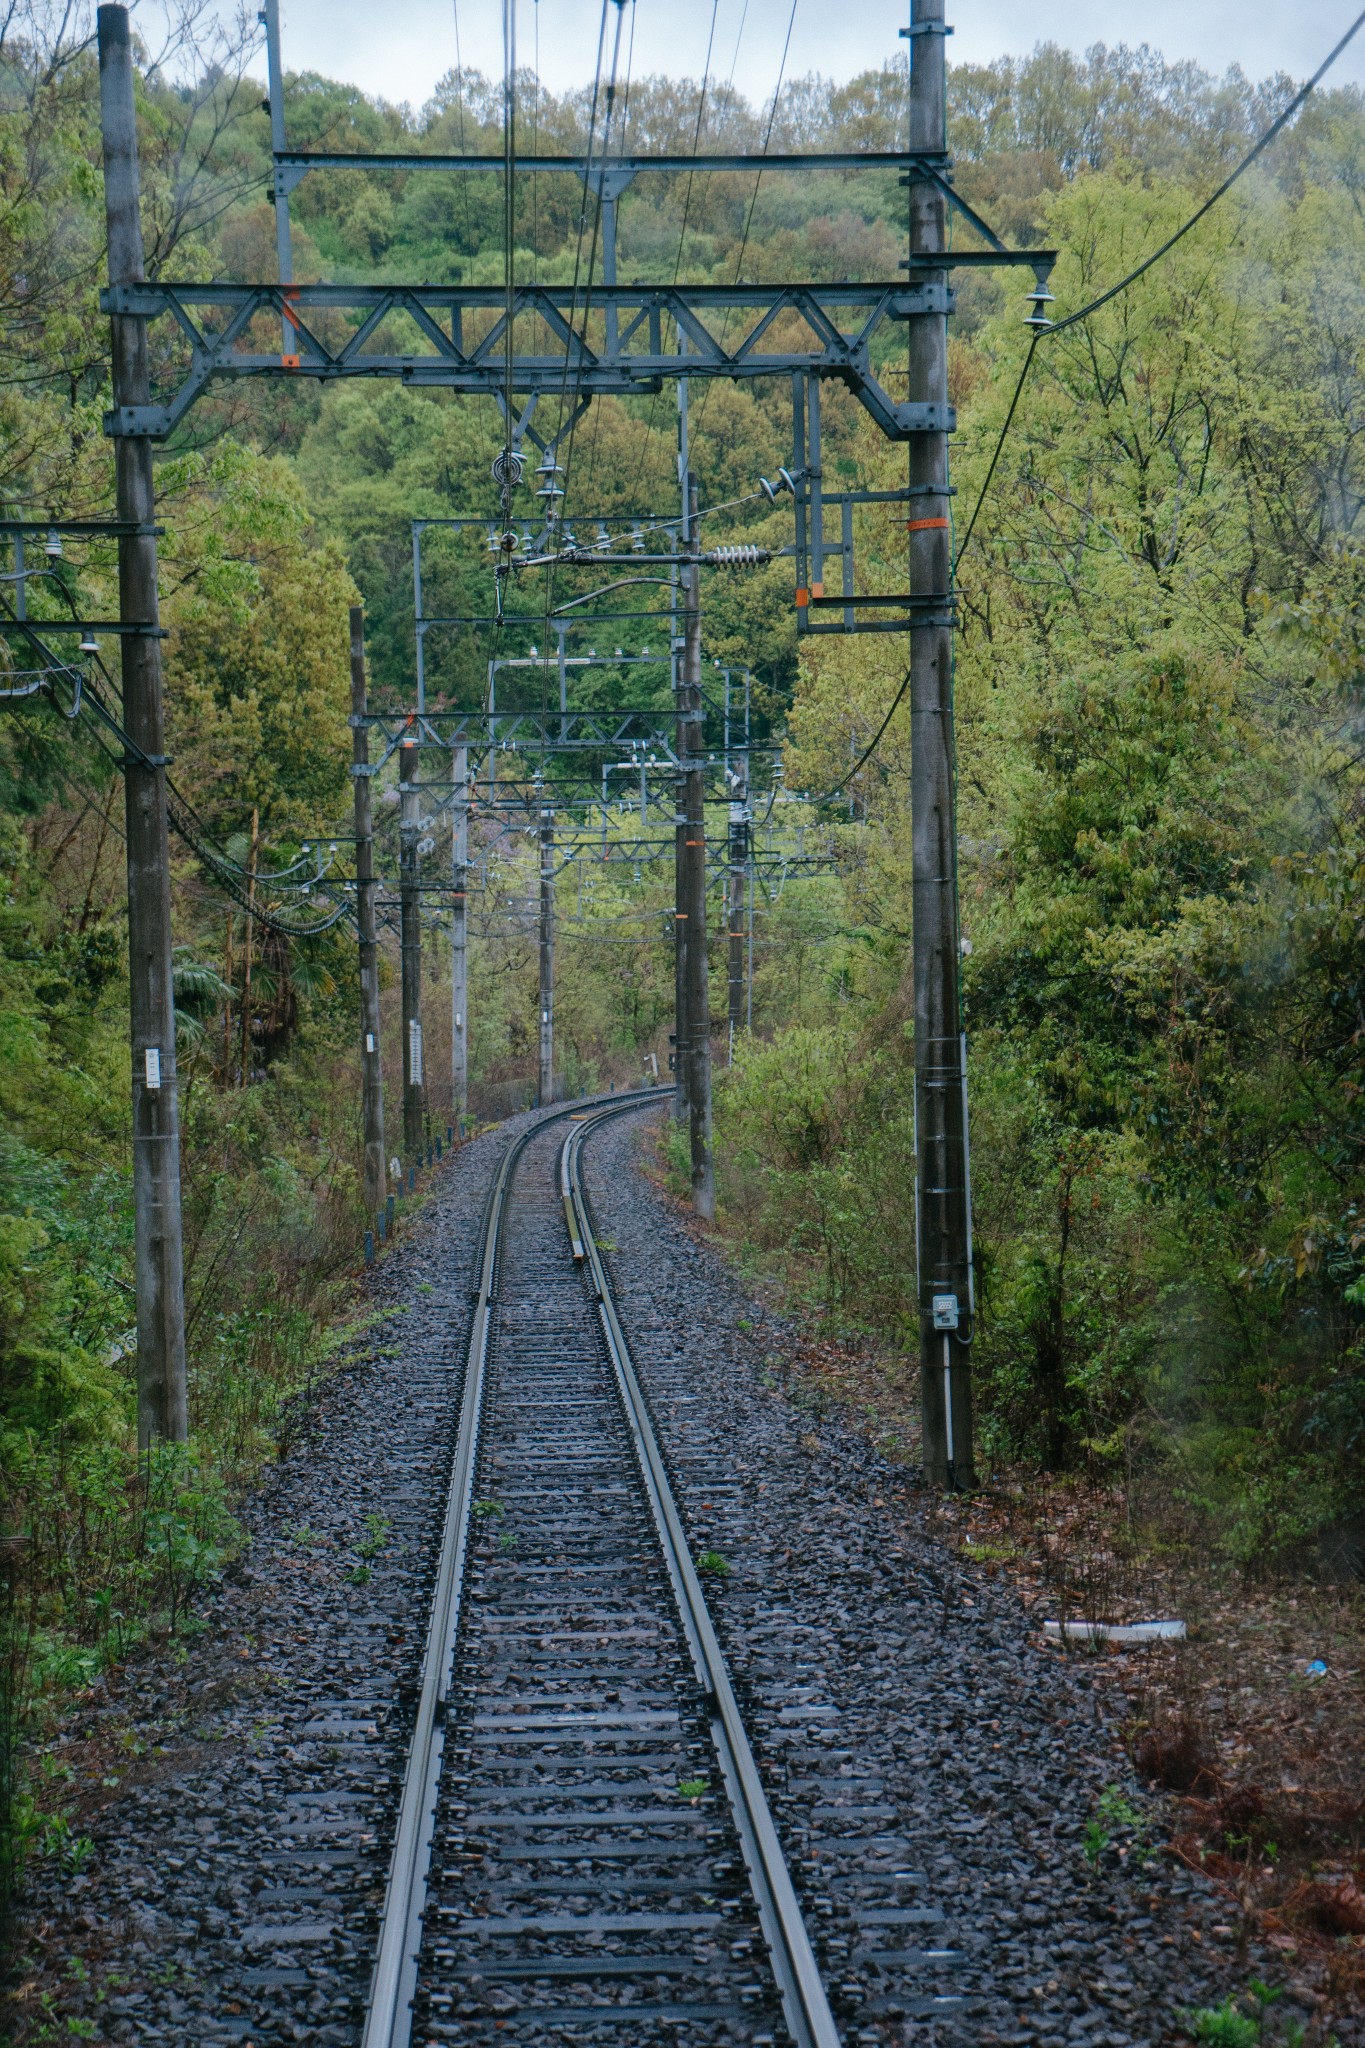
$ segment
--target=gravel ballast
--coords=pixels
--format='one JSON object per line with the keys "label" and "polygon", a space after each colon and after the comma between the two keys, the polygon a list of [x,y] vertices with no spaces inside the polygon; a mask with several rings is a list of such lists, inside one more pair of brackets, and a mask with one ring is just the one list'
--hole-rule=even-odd
{"label": "gravel ballast", "polygon": [[[652,1405],[694,1552],[723,1559],[707,1583],[785,1845],[850,2042],[1154,2043],[1178,2037],[1181,2010],[1219,2002],[1269,1966],[1238,1948],[1209,1887],[1119,1826],[1092,1869],[1085,1831],[1107,1786],[1144,1805],[1086,1660],[1046,1649],[1007,1584],[970,1571],[922,1526],[904,1476],[837,1423],[815,1420],[784,1398],[771,1365],[791,1335],[754,1305],[635,1166],[646,1120],[634,1115],[589,1140],[586,1179],[637,1365]],[[79,1772],[119,1751],[131,1759],[113,1788],[77,1782],[78,1826],[94,1846],[78,1876],[37,1864],[28,1885],[12,2038],[191,2044],[358,2041],[419,1659],[433,1543],[452,1444],[474,1248],[487,1188],[518,1118],[459,1150],[373,1279],[375,1299],[392,1310],[367,1354],[329,1384],[287,1461],[271,1472],[246,1509],[250,1552],[207,1605],[208,1628],[182,1666],[163,1653],[135,1660],[93,1690],[63,1745]],[[374,1516],[386,1527],[382,1546],[367,1560]]]}
{"label": "gravel ballast", "polygon": [[[777,1384],[794,1331],[764,1313],[635,1166],[643,1135],[640,1119],[610,1127],[587,1148],[587,1184],[621,1312],[665,1448],[694,1552],[715,1551],[731,1566],[713,1606],[766,1771],[784,1843],[815,1926],[876,1871],[912,1870],[923,1880],[906,1893],[942,1914],[931,1942],[959,1959],[918,1971],[925,1994],[957,1995],[960,2007],[898,2014],[867,1927],[850,1931],[846,1970],[862,1997],[867,2040],[1095,2044],[1153,2043],[1178,2036],[1181,2011],[1219,2003],[1274,1966],[1255,1951],[1242,1956],[1214,1890],[1160,1851],[1156,1817],[1135,1781],[1110,1715],[1118,1703],[1085,1659],[1047,1649],[1007,1584],[965,1566],[925,1529],[904,1475],[843,1426],[795,1408]],[[1153,1822],[1147,1855],[1119,1825],[1092,1870],[1085,1833],[1108,1786]],[[793,1736],[795,1702],[818,1724],[818,1740]]]}
{"label": "gravel ballast", "polygon": [[[78,1772],[76,1829],[94,1841],[89,1861],[74,1879],[49,1863],[33,1869],[27,1891],[14,2026],[18,2039],[68,2039],[72,2019],[108,2042],[165,2043],[184,2048],[229,2041],[341,2048],[358,2040],[422,1647],[433,1547],[455,1433],[474,1255],[488,1189],[507,1142],[528,1120],[518,1117],[461,1147],[435,1175],[424,1201],[371,1278],[371,1302],[388,1311],[353,1364],[330,1381],[283,1464],[272,1468],[244,1512],[250,1549],[204,1608],[208,1626],[180,1668],[168,1654],[139,1658],[94,1689],[62,1744]],[[111,1793],[89,1778],[114,1755],[120,1783]],[[55,2032],[44,2036],[43,1992],[56,1995]],[[72,1982],[72,1957],[88,1976]],[[367,1559],[378,1526],[383,1546]]]}

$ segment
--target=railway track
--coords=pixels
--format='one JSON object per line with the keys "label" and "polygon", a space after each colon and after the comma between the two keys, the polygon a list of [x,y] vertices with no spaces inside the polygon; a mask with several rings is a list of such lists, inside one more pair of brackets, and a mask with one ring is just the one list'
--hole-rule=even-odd
{"label": "railway track", "polygon": [[542,1121],[509,1146],[491,1190],[479,1253],[459,1422],[421,1680],[363,2040],[366,2048],[433,2042],[602,2043],[795,2043],[797,2048],[837,2048],[838,2034],[619,1319],[580,1178],[584,1137],[649,1096],[592,1105]]}

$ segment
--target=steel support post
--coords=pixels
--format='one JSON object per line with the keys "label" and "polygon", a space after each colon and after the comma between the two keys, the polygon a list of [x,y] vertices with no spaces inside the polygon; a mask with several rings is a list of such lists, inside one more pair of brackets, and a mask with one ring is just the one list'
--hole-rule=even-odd
{"label": "steel support post", "polygon": [[[152,453],[148,439],[117,431],[125,408],[149,404],[150,387],[146,321],[135,315],[111,317],[116,516],[137,530],[121,534],[119,541],[120,621],[143,629],[121,635],[123,720],[131,745],[124,759],[128,892],[139,1445],[146,1447],[155,1436],[182,1441],[188,1430],[175,1016],[172,965],[171,900]],[[144,277],[134,90],[128,10],[120,4],[99,7],[97,29],[110,285],[137,285]]]}
{"label": "steel support post", "polygon": [[452,747],[452,861],[451,1098],[452,1117],[463,1118],[468,1110],[468,932],[467,909],[469,793],[467,745],[457,744]]}
{"label": "steel support post", "polygon": [[380,1022],[378,953],[376,923],[371,784],[368,756],[367,701],[363,609],[355,605],[349,612],[354,803],[362,1061],[364,1207],[368,1218],[374,1219],[384,1207],[387,1191]]}
{"label": "steel support post", "polygon": [[[911,628],[911,769],[915,1095],[917,1135],[918,1283],[921,1339],[924,1474],[928,1484],[948,1488],[974,1485],[970,1359],[968,1206],[959,1012],[959,946],[953,734],[953,636],[947,433],[922,432],[910,440],[909,588],[914,599]],[[910,148],[944,150],[946,146],[945,0],[910,0]],[[947,317],[926,311],[908,318],[909,399],[947,406]],[[945,206],[941,187],[911,178],[908,185],[911,258],[945,251]]]}
{"label": "steel support post", "polygon": [[[268,104],[271,127],[272,165],[272,194],[275,208],[278,278],[280,285],[292,284],[292,249],[289,195],[297,176],[281,166],[279,157],[286,147],[279,11],[279,0],[265,0],[260,17],[266,29]],[[299,351],[298,338],[287,312],[282,315],[281,353],[285,360],[297,362]]]}
{"label": "steel support post", "polygon": [[400,774],[400,921],[404,1096],[403,1101],[404,1147],[410,1163],[418,1161],[425,1145],[425,1100],[421,1013],[420,857],[417,849],[420,831],[419,746],[415,740],[405,740],[399,750]]}
{"label": "steel support post", "polygon": [[[704,800],[705,794],[705,761],[701,683],[700,570],[694,561],[683,569],[684,635],[682,682],[679,694],[680,754],[684,770],[685,814],[682,909],[686,919],[686,1077],[693,1209],[706,1220],[714,1216],[715,1204],[712,1119]],[[696,480],[689,476],[687,483],[689,533],[684,550],[695,558],[700,547]]]}
{"label": "steel support post", "polygon": [[554,813],[547,805],[542,805],[539,815],[539,1042],[538,1087],[540,1104],[547,1105],[554,1099],[554,877],[555,853]]}

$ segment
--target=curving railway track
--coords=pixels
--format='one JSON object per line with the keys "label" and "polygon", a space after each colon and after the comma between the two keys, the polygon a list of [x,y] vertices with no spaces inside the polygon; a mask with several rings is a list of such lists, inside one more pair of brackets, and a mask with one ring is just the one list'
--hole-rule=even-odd
{"label": "curving railway track", "polygon": [[423,1666],[363,2039],[366,2048],[460,2042],[746,2043],[836,2048],[838,2034],[612,1294],[580,1176],[585,1136],[650,1098],[645,1094],[563,1112],[532,1127],[508,1147],[490,1193],[478,1256],[460,1413]]}
{"label": "curving railway track", "polygon": [[[1115,1860],[1096,1874],[1081,1846],[1099,1797],[1126,1770],[1089,1663],[1039,1652],[1014,1593],[910,1528],[893,1493],[902,1474],[780,1382],[784,1335],[639,1180],[625,1113],[648,1098],[577,1106],[474,1142],[378,1275],[375,1303],[404,1318],[400,1342],[362,1354],[307,1420],[306,1453],[281,1462],[251,1508],[251,1549],[212,1599],[192,1678],[139,1661],[83,1701],[68,1751],[83,1780],[115,1791],[88,1814],[93,1876],[39,1866],[29,1916],[31,1953],[50,1956],[38,2032],[57,2014],[94,2039],[179,2048],[457,2042],[514,2048],[708,2048],[836,2037],[851,2048],[987,2039],[1092,2048],[1157,2048],[1173,2009],[1228,1999],[1246,1972],[1220,1945],[1224,1903],[1197,1875]],[[747,1742],[697,1589],[695,1560],[715,1548],[735,1569],[706,1584],[748,1727]],[[754,1754],[826,1988],[825,2008],[752,1766]],[[585,1213],[580,1169],[585,1146],[595,1215]],[[59,1966],[90,1953],[89,1981]]]}

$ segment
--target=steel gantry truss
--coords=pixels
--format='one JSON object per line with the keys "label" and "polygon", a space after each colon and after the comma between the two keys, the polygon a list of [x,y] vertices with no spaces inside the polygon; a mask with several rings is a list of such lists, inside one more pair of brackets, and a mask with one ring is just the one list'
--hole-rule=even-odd
{"label": "steel gantry truss", "polygon": [[[951,271],[975,267],[1023,266],[1042,284],[1055,262],[1055,250],[1011,250],[953,188],[951,160],[942,146],[854,152],[512,155],[299,151],[287,148],[278,0],[265,1],[279,279],[273,283],[237,284],[112,279],[101,304],[112,315],[174,322],[183,342],[176,387],[164,400],[116,404],[105,423],[113,435],[165,439],[215,380],[282,375],[327,381],[366,375],[489,396],[505,410],[510,393],[522,401],[508,424],[509,440],[551,450],[570,422],[562,417],[548,440],[532,424],[537,403],[572,391],[576,411],[598,395],[652,394],[676,376],[734,381],[798,374],[842,383],[892,441],[952,431],[956,417],[946,397],[893,399],[877,376],[877,362],[907,323],[952,312]],[[980,236],[985,248],[912,250],[897,280],[712,284],[618,281],[617,214],[620,197],[637,178],[745,171],[881,174],[933,192]],[[394,284],[364,286],[293,282],[289,198],[303,176],[333,169],[385,172],[453,171],[490,176],[557,174],[580,179],[599,198],[602,278],[580,286],[520,282],[502,286]]]}
{"label": "steel gantry truss", "polygon": [[[687,336],[689,378],[740,381],[807,372],[844,383],[889,439],[951,428],[955,417],[947,404],[896,400],[883,388],[873,369],[873,345],[893,326],[928,311],[950,311],[948,288],[929,280],[848,285],[712,286],[595,286],[589,307],[571,286],[518,285],[511,322],[514,383],[529,401],[561,395],[567,358],[571,383],[583,397],[650,395],[680,371],[676,336]],[[409,385],[497,397],[507,381],[508,315],[499,289],[473,286],[408,286],[181,284],[156,283],[107,287],[100,298],[108,314],[175,321],[187,347],[177,386],[167,399],[115,408],[106,418],[109,432],[164,441],[216,380],[269,374],[325,381],[359,377],[394,377]],[[776,347],[771,333],[785,314],[810,336],[803,348]],[[260,345],[283,319],[295,345],[290,353]],[[736,338],[722,339],[722,315],[743,314]],[[530,417],[523,411],[516,424],[526,433]]]}

